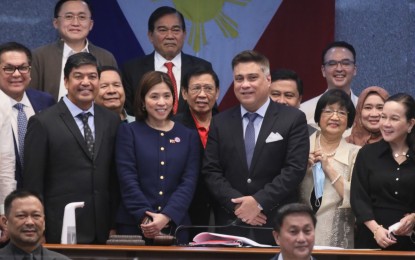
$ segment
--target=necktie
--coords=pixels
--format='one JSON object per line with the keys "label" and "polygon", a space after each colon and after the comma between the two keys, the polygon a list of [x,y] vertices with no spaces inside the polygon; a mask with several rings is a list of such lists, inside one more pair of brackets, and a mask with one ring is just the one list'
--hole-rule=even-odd
{"label": "necktie", "polygon": [[17,103],[13,106],[18,110],[17,121],[18,131],[19,155],[21,164],[23,167],[24,155],[24,140],[27,128],[27,118],[25,113],[23,109],[24,105],[20,103]]}
{"label": "necktie", "polygon": [[167,73],[169,76],[172,82],[174,90],[175,101],[173,105],[173,113],[176,114],[178,107],[178,94],[177,85],[172,69],[174,65],[172,62],[167,62],[164,64],[166,68],[167,66]]}
{"label": "necktie", "polygon": [[81,113],[77,116],[82,120],[84,127],[84,138],[86,142],[89,153],[90,151],[91,156],[93,156],[94,152],[94,138],[92,134],[91,128],[89,127],[88,120],[89,116],[91,116],[91,113],[89,112],[85,113]]}
{"label": "necktie", "polygon": [[253,122],[254,122],[258,115],[257,113],[247,113],[243,116],[247,117],[249,121],[246,128],[245,135],[245,146],[246,156],[248,167],[249,170],[251,163],[255,147],[255,130]]}

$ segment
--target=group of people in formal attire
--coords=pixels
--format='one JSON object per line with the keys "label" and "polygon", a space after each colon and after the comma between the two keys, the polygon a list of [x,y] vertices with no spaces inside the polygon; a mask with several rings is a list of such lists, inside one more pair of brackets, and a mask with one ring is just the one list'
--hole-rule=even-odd
{"label": "group of people in formal attire", "polygon": [[[183,15],[172,7],[163,6],[153,11],[148,22],[148,36],[154,47],[154,52],[126,63],[120,71],[111,53],[90,43],[87,36],[93,25],[91,9],[86,0],[61,0],[56,4],[53,23],[60,36],[58,42],[31,51],[22,44],[12,42],[0,44],[0,123],[1,145],[0,169],[1,201],[14,189],[34,192],[12,197],[7,204],[1,225],[2,230],[1,243],[9,239],[15,244],[30,238],[23,234],[9,234],[7,220],[13,217],[13,201],[34,197],[43,202],[40,217],[46,219],[45,242],[60,243],[64,208],[69,202],[84,201],[85,207],[76,211],[77,243],[105,243],[110,234],[141,235],[149,245],[159,235],[174,235],[182,244],[190,241],[196,233],[191,226],[201,226],[203,231],[214,225],[217,232],[245,236],[264,244],[284,244],[280,235],[282,222],[280,208],[287,204],[299,202],[314,213],[307,220],[307,230],[312,229],[316,245],[350,248],[379,248],[397,250],[415,250],[413,233],[415,222],[415,196],[412,191],[415,181],[415,101],[409,94],[399,93],[390,96],[386,90],[377,86],[368,87],[357,97],[352,93],[351,82],[357,71],[355,49],[349,43],[341,41],[332,42],[323,50],[321,70],[329,89],[317,97],[302,103],[303,83],[295,72],[288,70],[270,71],[270,63],[264,55],[252,50],[240,51],[232,60],[234,94],[240,104],[219,114],[216,102],[219,95],[219,79],[209,62],[182,52],[186,31]],[[190,226],[176,233],[177,226]],[[304,207],[299,205],[298,212],[304,212]]]}

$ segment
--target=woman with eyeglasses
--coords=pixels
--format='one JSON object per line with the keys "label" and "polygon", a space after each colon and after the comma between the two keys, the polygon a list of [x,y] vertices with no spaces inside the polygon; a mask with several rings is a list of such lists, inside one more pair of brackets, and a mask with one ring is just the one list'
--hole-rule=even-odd
{"label": "woman with eyeglasses", "polygon": [[324,93],[317,103],[314,118],[321,130],[314,133],[310,136],[310,151],[308,161],[308,167],[306,175],[300,187],[300,198],[301,202],[306,204],[313,208],[316,215],[317,221],[315,232],[315,245],[322,246],[329,246],[345,248],[353,248],[354,236],[354,217],[351,210],[349,201],[350,195],[350,184],[352,172],[356,156],[360,147],[346,142],[342,136],[346,129],[352,126],[355,114],[355,108],[350,98],[343,90],[337,89],[331,89]]}
{"label": "woman with eyeglasses", "polygon": [[384,105],[380,121],[380,130],[384,139],[376,143],[366,145],[358,152],[351,188],[351,205],[356,216],[357,226],[357,231],[355,244],[356,248],[382,248],[388,250],[415,250],[415,237],[413,233],[415,225],[415,131],[415,101],[409,94],[399,93],[388,98]]}
{"label": "woman with eyeglasses", "polygon": [[356,114],[354,122],[351,131],[351,135],[346,138],[346,142],[362,146],[363,145],[380,141],[382,137],[380,130],[380,119],[383,107],[386,100],[389,96],[388,92],[384,89],[380,87],[376,86],[372,86],[363,90],[359,96],[358,102],[356,108]]}

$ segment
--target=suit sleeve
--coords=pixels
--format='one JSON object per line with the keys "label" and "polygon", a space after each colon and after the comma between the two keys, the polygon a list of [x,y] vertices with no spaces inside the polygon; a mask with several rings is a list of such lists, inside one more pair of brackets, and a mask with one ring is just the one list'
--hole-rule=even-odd
{"label": "suit sleeve", "polygon": [[[309,139],[307,126],[305,116],[303,113],[292,114],[293,119],[286,135],[287,142],[286,150],[280,152],[285,152],[285,159],[282,167],[279,173],[275,173],[275,176],[271,182],[266,184],[263,189],[258,190],[253,196],[258,203],[264,208],[264,211],[268,212],[274,208],[279,206],[291,197],[296,197],[297,195],[298,188],[305,175],[307,167],[307,163],[309,152]],[[284,118],[280,124],[289,123],[289,119]]]}
{"label": "suit sleeve", "polygon": [[125,103],[125,108],[128,114],[130,115],[134,115],[133,107],[134,97],[133,79],[132,78],[131,71],[132,63],[128,63],[123,66],[122,71],[122,80],[126,98]]}
{"label": "suit sleeve", "polygon": [[182,223],[183,218],[187,215],[190,204],[192,200],[196,185],[200,169],[200,151],[198,135],[195,131],[191,131],[188,146],[188,150],[186,155],[186,165],[182,175],[180,183],[177,188],[172,194],[167,203],[162,213],[168,216],[177,224]]}
{"label": "suit sleeve", "polygon": [[48,145],[47,130],[42,124],[37,115],[30,117],[28,124],[27,131],[25,138],[24,155],[23,187],[26,189],[38,192],[38,193],[43,195],[44,181],[44,177],[47,170],[48,152]]}
{"label": "suit sleeve", "polygon": [[352,209],[356,217],[356,222],[359,224],[375,219],[372,207],[370,195],[369,178],[368,170],[366,166],[365,159],[365,155],[366,149],[362,148],[357,155],[352,178],[350,192],[350,201]]}
{"label": "suit sleeve", "polygon": [[221,165],[220,160],[221,153],[220,148],[220,141],[219,132],[216,126],[216,118],[213,118],[211,124],[203,162],[202,171],[202,175],[213,197],[223,206],[230,212],[234,211],[235,204],[231,202],[231,199],[241,197],[244,195],[242,193],[232,187],[231,183],[227,180],[225,176],[225,172]]}

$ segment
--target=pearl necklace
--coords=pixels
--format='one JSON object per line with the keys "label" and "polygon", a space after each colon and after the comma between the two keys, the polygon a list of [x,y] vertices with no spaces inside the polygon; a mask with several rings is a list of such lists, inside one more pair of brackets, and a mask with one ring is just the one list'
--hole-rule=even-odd
{"label": "pearl necklace", "polygon": [[400,156],[406,156],[407,154],[407,152],[402,152],[401,154],[397,153],[394,153],[394,157],[397,158]]}
{"label": "pearl necklace", "polygon": [[318,144],[323,154],[328,157],[332,157],[336,154],[337,150],[337,148],[331,153],[323,153],[321,142],[320,139],[321,141],[321,133],[318,138]]}

